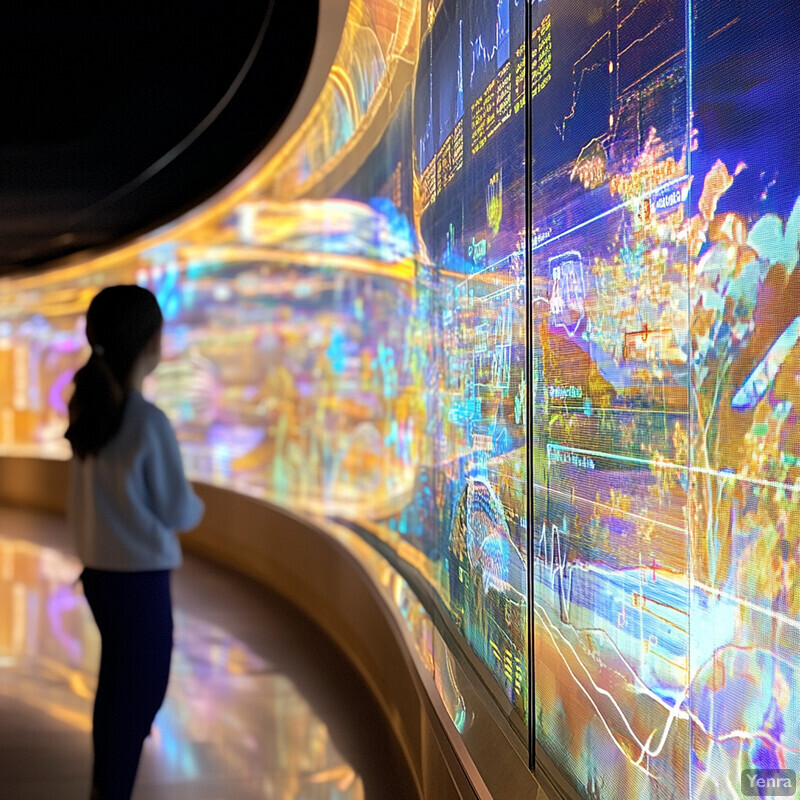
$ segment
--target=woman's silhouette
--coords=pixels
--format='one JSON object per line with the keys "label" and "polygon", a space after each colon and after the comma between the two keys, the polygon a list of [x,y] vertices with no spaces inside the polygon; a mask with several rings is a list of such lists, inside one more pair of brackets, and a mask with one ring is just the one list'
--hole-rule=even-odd
{"label": "woman's silhouette", "polygon": [[166,694],[173,641],[170,574],[183,560],[176,532],[197,526],[205,508],[186,480],[176,437],[165,414],[141,395],[143,379],[160,363],[163,315],[153,294],[137,286],[115,286],[104,289],[92,300],[87,313],[86,334],[93,351],[88,361],[75,375],[66,436],[72,447],[68,519],[84,569],[81,576],[85,594],[101,634],[102,650],[93,717],[94,762],[91,800],[127,800],[131,796],[143,744]]}

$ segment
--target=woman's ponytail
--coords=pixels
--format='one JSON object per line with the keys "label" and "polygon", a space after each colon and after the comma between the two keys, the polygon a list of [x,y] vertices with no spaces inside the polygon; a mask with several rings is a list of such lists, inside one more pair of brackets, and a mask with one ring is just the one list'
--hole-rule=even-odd
{"label": "woman's ponytail", "polygon": [[125,397],[124,392],[101,356],[93,352],[86,364],[74,376],[75,391],[68,404],[69,418],[69,426],[65,434],[71,445],[74,455],[81,458],[96,454],[117,432],[121,424]]}

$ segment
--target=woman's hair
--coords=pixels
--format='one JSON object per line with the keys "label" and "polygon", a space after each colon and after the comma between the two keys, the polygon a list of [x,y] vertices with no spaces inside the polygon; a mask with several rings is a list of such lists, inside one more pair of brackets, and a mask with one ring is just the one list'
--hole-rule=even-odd
{"label": "woman's hair", "polygon": [[116,434],[121,424],[126,397],[125,389],[136,361],[146,346],[162,328],[163,317],[155,296],[148,290],[135,285],[120,285],[104,288],[91,300],[86,319],[86,336],[93,350],[89,360],[74,376],[74,392],[69,403],[69,426],[65,434],[71,445],[73,454],[79,458],[97,454]]}

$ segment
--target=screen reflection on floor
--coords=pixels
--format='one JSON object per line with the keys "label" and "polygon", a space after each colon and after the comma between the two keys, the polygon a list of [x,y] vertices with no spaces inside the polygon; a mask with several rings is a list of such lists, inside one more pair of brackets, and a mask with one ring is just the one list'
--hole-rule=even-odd
{"label": "screen reflection on floor", "polygon": [[[252,791],[246,797],[297,798],[308,800],[363,800],[363,781],[337,751],[324,722],[318,718],[287,676],[277,673],[245,644],[217,626],[175,610],[175,644],[168,695],[146,744],[139,775],[140,782],[165,784],[197,782],[228,776],[239,786],[244,778]],[[87,753],[101,641],[80,586],[72,586],[81,568],[76,560],[56,550],[26,541],[0,537],[0,692],[76,732],[85,732]]]}

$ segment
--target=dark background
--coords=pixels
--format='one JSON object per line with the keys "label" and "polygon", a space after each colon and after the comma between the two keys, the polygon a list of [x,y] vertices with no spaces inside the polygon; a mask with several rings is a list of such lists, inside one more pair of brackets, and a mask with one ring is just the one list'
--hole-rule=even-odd
{"label": "dark background", "polygon": [[230,0],[222,2],[180,0],[161,4],[13,3],[2,6],[0,15],[0,274],[35,266],[86,249],[102,248],[122,242],[172,219],[218,191],[257,155],[285,119],[303,84],[315,42],[318,13],[318,0]]}

